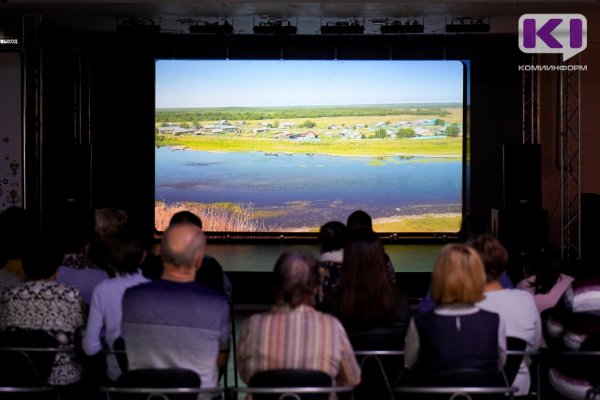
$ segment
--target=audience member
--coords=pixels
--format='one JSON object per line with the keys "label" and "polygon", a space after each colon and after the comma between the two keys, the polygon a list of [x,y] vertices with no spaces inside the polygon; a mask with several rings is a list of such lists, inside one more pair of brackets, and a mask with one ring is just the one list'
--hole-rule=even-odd
{"label": "audience member", "polygon": [[[363,210],[357,210],[352,213],[348,217],[346,225],[349,233],[359,230],[367,229],[368,230],[373,231],[372,220],[371,216]],[[394,267],[390,258],[386,252],[384,254],[386,261],[386,266],[390,280],[394,286],[396,283],[396,275]]]}
{"label": "audience member", "polygon": [[411,370],[409,380],[434,384],[433,374],[455,369],[472,368],[484,371],[493,381],[506,361],[506,337],[504,323],[498,314],[480,309],[476,304],[484,298],[485,272],[480,258],[476,251],[462,244],[450,244],[443,247],[435,262],[432,273],[431,295],[434,301],[439,305],[432,310],[415,316],[410,322],[407,333],[405,347],[405,366]]}
{"label": "audience member", "polygon": [[[534,351],[539,348],[541,336],[541,325],[540,316],[531,294],[525,291],[514,289],[504,289],[499,280],[500,276],[505,269],[508,258],[508,253],[498,240],[487,234],[483,234],[470,239],[467,244],[478,252],[484,266],[486,275],[485,298],[476,304],[481,309],[500,314],[504,322],[506,330],[506,336],[520,339],[526,342],[526,351]],[[531,382],[529,367],[530,361],[529,357],[524,357],[514,381],[510,383],[518,389],[514,396],[523,396],[528,395]]]}
{"label": "audience member", "polygon": [[336,316],[342,323],[354,347],[366,349],[402,348],[409,319],[409,310],[407,297],[400,294],[391,282],[387,273],[385,256],[382,243],[378,236],[370,230],[363,229],[351,233],[344,250],[343,272],[340,285],[333,291],[325,297],[322,309]]}
{"label": "audience member", "polygon": [[[205,254],[202,263],[202,267],[197,272],[195,280],[202,285],[224,294],[231,300],[232,286],[224,272],[222,267],[217,260],[209,255]],[[169,223],[169,227],[181,223],[190,223],[202,229],[202,220],[196,215],[189,211],[181,211],[173,214]],[[153,262],[149,260],[144,271],[145,275],[152,280],[160,277],[162,270],[162,264]]]}
{"label": "audience member", "polygon": [[286,252],[281,255],[275,265],[273,275],[274,282],[275,304],[270,312],[255,314],[244,322],[238,346],[237,359],[240,376],[247,383],[256,372],[275,369],[307,369],[323,371],[330,375],[337,385],[357,385],[360,380],[360,371],[351,345],[342,325],[335,317],[316,311],[313,306],[319,282],[318,262],[312,255],[302,252]]}
{"label": "audience member", "polygon": [[[600,332],[600,278],[597,271],[594,275],[575,279],[566,290],[555,308],[553,309],[547,323],[547,332],[553,340],[548,342],[548,347],[559,350],[600,350],[595,344],[588,344],[588,338],[597,343]],[[585,359],[575,357],[567,359],[561,358],[551,364],[549,371],[549,380],[553,388],[562,395],[570,399],[584,399],[587,391],[592,387],[589,379],[592,374],[597,376],[597,365]]]}
{"label": "audience member", "polygon": [[124,339],[130,369],[179,367],[193,370],[200,376],[203,387],[216,387],[219,379],[218,369],[226,367],[229,345],[229,305],[225,296],[194,281],[203,259],[206,243],[204,235],[199,227],[193,224],[185,222],[171,225],[162,237],[161,254],[164,264],[162,279],[128,288],[123,298],[122,335]]}
{"label": "audience member", "polygon": [[110,277],[114,277],[115,273],[108,260],[107,248],[107,244],[111,237],[119,232],[126,226],[128,219],[127,213],[123,210],[112,207],[96,209],[94,215],[94,225],[93,236],[88,249],[88,256],[91,261],[101,269],[105,270]]}
{"label": "audience member", "polygon": [[33,227],[27,211],[20,207],[9,207],[0,214],[0,264],[4,267],[4,271],[17,276],[22,281],[26,279],[22,265],[22,258],[26,246],[31,242],[33,234]]}
{"label": "audience member", "polygon": [[336,221],[329,221],[320,228],[318,236],[318,240],[320,251],[319,261],[321,282],[317,296],[317,303],[321,303],[325,295],[329,293],[338,286],[341,278],[344,254],[344,248],[348,235],[346,226],[342,222]]}
{"label": "audience member", "polygon": [[78,288],[85,304],[89,306],[95,286],[110,277],[105,270],[101,269],[89,259],[88,254],[93,229],[93,222],[92,215],[88,218],[83,217],[79,223],[72,222],[63,226],[62,239],[64,255],[61,265],[58,269],[56,281],[62,283],[70,285]]}
{"label": "audience member", "polygon": [[3,290],[14,287],[23,283],[23,279],[19,276],[11,272],[6,268],[4,264],[0,264],[0,294]]}
{"label": "audience member", "polygon": [[540,313],[557,305],[558,302],[564,293],[574,280],[574,278],[560,272],[558,256],[548,244],[537,251],[529,254],[530,259],[526,261],[524,268],[525,273],[528,277],[519,282],[517,288],[530,292],[534,297],[535,303]]}
{"label": "audience member", "polygon": [[[123,231],[113,236],[109,242],[108,249],[109,260],[116,273],[115,277],[104,281],[97,285],[93,292],[89,312],[85,334],[83,338],[83,350],[88,355],[94,355],[104,350],[113,350],[115,341],[121,336],[122,301],[124,292],[130,287],[150,281],[142,275],[140,268],[144,253],[138,239],[128,231]],[[122,372],[114,354],[109,354],[106,359],[107,366],[106,377],[115,382]]]}
{"label": "audience member", "polygon": [[[57,269],[63,256],[52,244],[47,243],[43,246],[33,247],[23,257],[23,268],[27,278],[27,282],[3,292],[0,298],[0,330],[23,329],[45,331],[52,336],[57,339],[60,347],[73,348],[77,342],[77,337],[84,324],[84,306],[78,289],[67,285],[54,282]],[[69,385],[78,382],[82,376],[82,369],[73,352],[60,352],[56,354],[48,382],[52,385]]]}

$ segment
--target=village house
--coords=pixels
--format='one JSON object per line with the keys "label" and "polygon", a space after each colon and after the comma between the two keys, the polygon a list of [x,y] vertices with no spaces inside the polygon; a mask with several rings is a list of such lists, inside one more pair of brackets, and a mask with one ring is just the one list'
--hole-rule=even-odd
{"label": "village house", "polygon": [[293,128],[297,125],[295,123],[291,122],[281,122],[279,125],[280,128],[283,129]]}

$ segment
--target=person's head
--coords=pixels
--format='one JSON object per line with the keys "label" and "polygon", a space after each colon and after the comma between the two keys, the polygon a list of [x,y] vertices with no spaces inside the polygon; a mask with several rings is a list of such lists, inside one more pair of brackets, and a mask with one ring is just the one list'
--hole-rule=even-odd
{"label": "person's head", "polygon": [[41,280],[47,280],[53,278],[62,262],[63,256],[63,252],[57,244],[51,241],[37,240],[28,245],[27,251],[22,258],[23,271],[28,281]]}
{"label": "person's head", "polygon": [[138,237],[128,230],[124,230],[112,236],[107,242],[107,250],[108,260],[111,266],[117,274],[123,275],[136,273],[139,269],[144,257],[144,251],[141,245]]}
{"label": "person's head", "polygon": [[383,245],[378,235],[369,229],[362,229],[350,233],[348,241],[344,249],[343,273],[341,279],[339,290],[340,296],[340,313],[343,318],[365,321],[376,321],[390,316],[395,312],[396,302],[395,290],[388,273],[387,264]]}
{"label": "person's head", "polygon": [[484,234],[475,236],[468,240],[466,244],[476,250],[482,260],[486,274],[487,283],[499,280],[500,276],[505,270],[508,259],[508,254],[506,250],[499,241],[489,234]]}
{"label": "person's head", "polygon": [[9,207],[0,214],[0,268],[4,265],[7,260],[19,258],[24,254],[25,248],[32,239],[33,226],[26,210],[20,207]]}
{"label": "person's head", "polygon": [[170,226],[163,235],[161,246],[161,256],[164,262],[165,269],[172,269],[188,271],[189,272],[197,270],[200,266],[204,255],[206,243],[205,237],[200,228],[192,223],[183,222]]}
{"label": "person's head", "polygon": [[372,230],[372,219],[369,214],[362,210],[357,210],[352,213],[349,216],[346,223],[349,233],[357,230],[365,229]]}
{"label": "person's head", "polygon": [[483,264],[478,254],[474,249],[462,244],[448,244],[442,248],[435,262],[432,274],[431,292],[431,296],[434,301],[441,305],[461,303],[474,303],[483,300],[486,280]]}
{"label": "person's head", "polygon": [[342,222],[336,221],[331,221],[321,226],[318,236],[318,240],[320,247],[322,253],[343,249],[346,243],[348,234],[346,226]]}
{"label": "person's head", "polygon": [[117,233],[127,224],[128,216],[126,212],[117,208],[111,207],[109,208],[103,208],[95,210],[95,232],[99,240],[103,241],[107,239],[111,236]]}
{"label": "person's head", "polygon": [[190,223],[195,225],[202,229],[202,222],[200,218],[195,214],[189,211],[185,210],[176,213],[170,218],[169,226],[180,223]]}
{"label": "person's head", "polygon": [[468,214],[463,217],[459,234],[459,242],[464,243],[471,238],[478,235],[485,234],[490,232],[489,223],[487,219],[483,217],[471,214]]}
{"label": "person's head", "polygon": [[273,288],[276,304],[280,306],[287,306],[293,308],[305,304],[310,305],[314,305],[315,294],[319,284],[319,269],[317,259],[309,253],[301,251],[291,251],[282,253],[276,262],[273,273]]}
{"label": "person's head", "polygon": [[544,294],[549,292],[556,283],[560,275],[560,255],[555,251],[550,243],[547,243],[542,246],[534,250],[527,252],[523,261],[523,268],[525,276],[534,276],[534,280],[531,282],[530,286],[535,288],[535,294]]}

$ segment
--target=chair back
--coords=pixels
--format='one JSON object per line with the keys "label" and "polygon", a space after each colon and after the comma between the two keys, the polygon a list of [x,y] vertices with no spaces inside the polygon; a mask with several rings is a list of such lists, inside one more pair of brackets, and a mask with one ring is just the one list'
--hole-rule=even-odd
{"label": "chair back", "polygon": [[46,383],[52,369],[56,355],[56,351],[59,345],[58,340],[45,331],[39,330],[14,329],[0,332],[0,346],[7,348],[18,348],[27,355],[35,371],[41,382]]}
{"label": "chair back", "polygon": [[[522,354],[509,354],[503,369],[504,374],[508,385],[512,385],[520,368],[524,355]],[[507,337],[507,350],[512,351],[524,352],[526,348],[526,341],[522,339],[514,337]]]}
{"label": "chair back", "polygon": [[[191,370],[179,368],[168,368],[164,369],[141,369],[133,370],[123,373],[118,379],[113,389],[109,390],[102,390],[108,393],[115,393],[110,398],[115,400],[120,399],[145,400],[153,395],[161,398],[193,400],[197,398],[197,393],[185,393],[181,394],[173,393],[163,393],[159,390],[152,392],[144,389],[161,389],[171,388],[176,389],[181,388],[198,389],[201,385],[201,379],[197,373]],[[139,389],[138,393],[125,391],[119,393],[119,389]]]}
{"label": "chair back", "polygon": [[57,400],[57,393],[54,387],[47,385],[46,382],[41,380],[29,356],[25,351],[2,348],[0,351],[0,398],[4,400]]}
{"label": "chair back", "polygon": [[[326,373],[321,371],[302,369],[279,369],[277,370],[270,370],[257,372],[251,378],[248,386],[255,388],[297,388],[301,387],[318,388],[326,388],[332,386],[332,378]],[[293,398],[299,398],[303,400],[326,400],[330,397],[328,393],[299,393]],[[277,400],[282,398],[282,392],[273,394],[252,394],[253,400]],[[295,391],[290,390],[291,394]]]}
{"label": "chair back", "polygon": [[354,397],[356,400],[377,398],[378,399],[390,399],[394,397],[392,385],[400,376],[403,370],[404,358],[404,352],[400,350],[355,350],[356,357],[361,369],[361,383],[355,388]]}

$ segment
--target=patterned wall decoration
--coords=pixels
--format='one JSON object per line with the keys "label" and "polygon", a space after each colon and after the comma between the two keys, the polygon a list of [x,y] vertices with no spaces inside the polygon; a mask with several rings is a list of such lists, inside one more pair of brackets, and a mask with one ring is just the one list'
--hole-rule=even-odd
{"label": "patterned wall decoration", "polygon": [[0,211],[12,206],[23,206],[23,167],[22,150],[23,142],[22,138],[21,79],[21,57],[19,53],[0,53]]}

